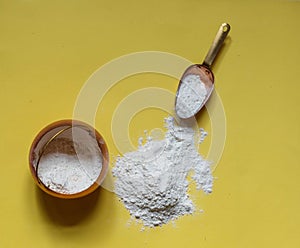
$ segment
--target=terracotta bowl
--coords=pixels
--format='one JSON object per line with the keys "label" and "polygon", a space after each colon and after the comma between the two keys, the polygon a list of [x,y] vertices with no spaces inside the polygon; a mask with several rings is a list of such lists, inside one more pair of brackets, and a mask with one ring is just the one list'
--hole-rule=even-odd
{"label": "terracotta bowl", "polygon": [[[109,160],[109,155],[106,143],[100,134],[91,126],[83,122],[75,120],[61,120],[51,124],[47,126],[38,133],[33,142],[30,149],[29,156],[29,164],[31,173],[34,180],[39,187],[45,192],[53,196],[66,199],[72,199],[82,197],[87,195],[91,193],[99,187],[103,181],[106,175],[108,170]],[[44,152],[45,148],[53,139],[66,130],[74,128],[74,127],[82,129],[88,132],[89,135],[95,139],[102,155],[102,168],[97,178],[93,184],[86,189],[82,191],[71,194],[60,193],[49,188],[40,180],[37,173],[40,159]]]}

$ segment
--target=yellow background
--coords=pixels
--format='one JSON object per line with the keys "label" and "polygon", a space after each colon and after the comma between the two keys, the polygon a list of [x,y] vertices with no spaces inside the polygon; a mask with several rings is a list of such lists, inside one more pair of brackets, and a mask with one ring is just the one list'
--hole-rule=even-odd
{"label": "yellow background", "polygon": [[[299,227],[300,221],[300,142],[300,112],[299,52],[300,1],[277,1],[198,1],[194,0],[110,1],[82,0],[73,1],[11,0],[0,0],[0,103],[1,109],[0,166],[0,247],[187,247],[300,247]],[[155,50],[173,53],[195,62],[202,61],[220,24],[225,21],[233,26],[227,42],[213,69],[216,77],[216,87],[224,105],[227,121],[227,138],[223,156],[213,176],[217,177],[211,196],[193,191],[194,202],[205,211],[201,214],[182,217],[173,224],[140,232],[141,225],[125,225],[131,216],[114,194],[102,189],[83,199],[71,201],[58,200],[44,194],[35,186],[28,169],[28,151],[34,137],[43,127],[56,120],[71,118],[76,97],[87,78],[97,69],[111,60],[132,52]],[[175,92],[177,84],[175,79],[146,74],[126,79],[118,84],[106,98],[97,114],[96,128],[102,133],[109,146],[111,156],[118,154],[110,132],[111,115],[120,100],[136,89],[153,86],[161,87]],[[167,115],[160,110],[144,110],[133,118],[129,131],[133,142],[143,134],[143,130],[163,126],[163,118]],[[210,121],[206,112],[197,117],[199,125],[210,131]],[[202,148],[203,156],[207,153],[210,143],[209,136]]]}

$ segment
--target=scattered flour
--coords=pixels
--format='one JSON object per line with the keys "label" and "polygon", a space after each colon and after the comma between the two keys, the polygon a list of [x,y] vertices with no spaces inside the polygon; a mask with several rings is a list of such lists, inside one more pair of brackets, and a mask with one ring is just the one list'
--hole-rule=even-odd
{"label": "scattered flour", "polygon": [[53,139],[46,147],[42,156],[40,159],[37,174],[42,183],[50,189],[56,192],[64,194],[71,194],[78,193],[90,187],[97,179],[102,169],[102,155],[96,141],[85,131],[77,129],[76,134],[81,138],[73,142],[71,134],[66,133]]}
{"label": "scattered flour", "polygon": [[177,99],[175,108],[176,110],[177,115],[181,118],[189,118],[196,114],[199,109],[202,105],[207,96],[207,91],[205,85],[201,80],[199,75],[191,74],[189,74],[183,78],[179,89],[177,95]]}
{"label": "scattered flour", "polygon": [[[189,184],[187,177],[193,171],[192,179],[195,181],[197,190],[202,190],[207,193],[212,192],[213,177],[212,176],[209,162],[203,159],[196,149],[195,142],[196,132],[192,127],[175,125],[174,118],[168,116],[165,120],[167,131],[163,140],[155,140],[150,137],[148,137],[144,145],[141,137],[139,140],[139,146],[137,150],[132,152],[127,153],[122,157],[117,157],[113,172],[115,179],[115,192],[119,197],[132,216],[142,221],[143,225],[151,227],[158,226],[174,220],[183,215],[191,214],[195,211],[195,207],[187,192]],[[202,142],[206,133],[202,132],[198,142]]]}

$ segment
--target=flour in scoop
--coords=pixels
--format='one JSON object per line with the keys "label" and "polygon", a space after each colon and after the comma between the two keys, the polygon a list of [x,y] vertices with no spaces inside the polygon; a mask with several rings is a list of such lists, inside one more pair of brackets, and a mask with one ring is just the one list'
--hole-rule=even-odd
{"label": "flour in scoop", "polygon": [[90,187],[97,179],[102,169],[102,155],[98,145],[94,138],[92,138],[86,131],[78,129],[75,134],[79,137],[76,141],[72,140],[71,134],[64,133],[51,141],[47,146],[40,159],[37,174],[42,183],[50,189],[58,193],[67,194],[71,194],[78,193]]}
{"label": "flour in scoop", "polygon": [[[195,145],[196,132],[192,127],[186,126],[179,126],[175,124],[174,118],[168,116],[165,120],[167,130],[164,139],[160,140],[154,140],[149,136],[143,145],[140,137],[140,145],[136,151],[130,152],[118,157],[113,170],[113,174],[116,178],[115,183],[115,192],[119,197],[132,216],[142,221],[143,225],[149,227],[160,226],[176,219],[181,216],[193,213],[196,209],[188,194],[189,182],[187,178],[190,172],[194,173],[191,178],[195,181],[197,190],[202,190],[207,193],[212,192],[213,178],[211,172],[210,163],[199,154]],[[203,141],[203,134],[196,142]]]}
{"label": "flour in scoop", "polygon": [[207,91],[205,85],[201,80],[199,75],[191,74],[189,74],[183,78],[177,94],[176,106],[175,107],[177,115],[181,118],[188,118],[196,114],[200,107],[201,107],[207,96]]}

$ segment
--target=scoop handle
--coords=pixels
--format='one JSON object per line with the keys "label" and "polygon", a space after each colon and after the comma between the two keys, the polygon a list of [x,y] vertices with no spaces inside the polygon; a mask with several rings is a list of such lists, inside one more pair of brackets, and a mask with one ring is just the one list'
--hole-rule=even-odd
{"label": "scoop handle", "polygon": [[213,63],[215,58],[219,51],[222,45],[230,30],[230,25],[227,23],[223,23],[220,27],[212,44],[203,62],[203,65],[207,66],[209,69]]}

